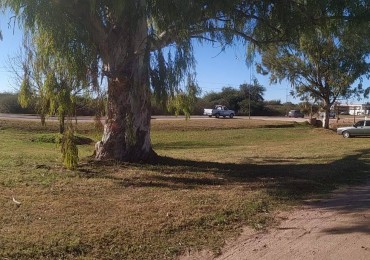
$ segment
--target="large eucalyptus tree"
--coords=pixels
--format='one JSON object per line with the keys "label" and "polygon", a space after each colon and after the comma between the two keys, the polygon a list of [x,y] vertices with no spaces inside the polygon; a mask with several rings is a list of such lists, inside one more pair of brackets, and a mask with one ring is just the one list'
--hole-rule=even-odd
{"label": "large eucalyptus tree", "polygon": [[[15,13],[26,30],[33,32],[46,31],[50,35],[61,55],[68,55],[73,63],[73,57],[84,57],[90,73],[101,67],[102,75],[108,80],[108,116],[102,139],[96,146],[96,159],[112,159],[124,161],[144,161],[156,157],[150,142],[150,85],[156,94],[163,98],[172,93],[193,67],[194,59],[192,52],[192,44],[194,40],[202,41],[219,42],[223,46],[232,44],[239,40],[245,43],[261,44],[286,39],[296,35],[307,26],[318,25],[325,16],[352,16],[353,10],[362,10],[365,1],[341,1],[337,4],[330,1],[255,0],[186,0],[72,0],[0,0],[3,6],[10,7]],[[315,11],[319,10],[328,10],[324,13]]]}

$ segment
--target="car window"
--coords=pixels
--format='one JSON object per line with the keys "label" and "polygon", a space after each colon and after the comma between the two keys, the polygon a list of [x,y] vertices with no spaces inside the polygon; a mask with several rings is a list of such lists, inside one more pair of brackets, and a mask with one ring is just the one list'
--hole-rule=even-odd
{"label": "car window", "polygon": [[363,126],[364,125],[364,121],[359,121],[354,125],[359,126]]}
{"label": "car window", "polygon": [[370,120],[366,121],[365,122],[365,126],[370,126]]}

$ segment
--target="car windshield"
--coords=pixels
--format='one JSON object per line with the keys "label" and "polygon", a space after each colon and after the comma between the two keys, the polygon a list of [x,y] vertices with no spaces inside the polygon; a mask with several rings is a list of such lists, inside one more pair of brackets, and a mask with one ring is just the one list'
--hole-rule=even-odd
{"label": "car windshield", "polygon": [[358,121],[354,126],[358,127],[359,126],[363,126],[364,125],[364,121]]}

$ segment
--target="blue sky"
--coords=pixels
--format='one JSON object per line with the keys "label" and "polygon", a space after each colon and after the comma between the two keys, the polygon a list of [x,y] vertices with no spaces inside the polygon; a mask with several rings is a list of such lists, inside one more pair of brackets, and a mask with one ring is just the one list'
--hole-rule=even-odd
{"label": "blue sky", "polygon": [[9,58],[14,57],[19,49],[21,45],[22,41],[22,32],[19,30],[17,24],[14,28],[14,23],[11,24],[11,28],[8,28],[8,24],[11,20],[10,19],[10,15],[1,13],[0,16],[0,28],[2,32],[3,39],[0,43],[0,92],[8,91],[9,92],[16,92],[16,87],[13,83],[13,72],[12,74],[8,65],[9,63]]}
{"label": "blue sky", "polygon": [[265,100],[274,100],[279,99],[283,102],[290,101],[294,101],[293,97],[289,96],[290,84],[286,82],[279,84],[270,85],[268,76],[263,76],[255,72],[255,68],[252,65],[252,68],[248,67],[245,62],[245,46],[240,46],[242,45],[227,48],[224,52],[220,52],[221,49],[218,46],[204,45],[203,46],[195,44],[195,54],[197,62],[197,66],[196,69],[198,82],[204,93],[211,91],[221,91],[222,87],[229,86],[237,88],[244,83],[250,83],[252,78],[257,78],[258,82],[266,88],[266,91],[264,96]]}

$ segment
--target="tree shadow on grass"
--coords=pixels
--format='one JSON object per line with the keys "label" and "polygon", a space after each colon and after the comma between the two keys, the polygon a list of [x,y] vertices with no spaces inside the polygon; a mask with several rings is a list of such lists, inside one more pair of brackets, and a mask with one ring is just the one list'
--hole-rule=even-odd
{"label": "tree shadow on grass", "polygon": [[158,163],[158,169],[153,165],[152,170],[160,170],[164,167],[168,167],[173,169],[180,168],[180,171],[171,171],[172,175],[177,172],[193,174],[206,173],[210,173],[223,179],[228,182],[249,182],[262,181],[268,183],[272,183],[283,186],[292,182],[298,185],[300,182],[307,183],[313,182],[319,186],[336,186],[340,184],[347,184],[355,183],[370,175],[369,166],[370,161],[361,160],[367,156],[370,156],[370,149],[359,151],[355,154],[347,156],[339,160],[326,164],[298,164],[300,160],[306,158],[283,158],[278,160],[266,158],[265,162],[270,162],[267,164],[256,164],[250,163],[246,164],[228,163],[206,162],[177,159],[162,157]]}
{"label": "tree shadow on grass", "polygon": [[[148,196],[155,194],[159,196],[169,191],[174,193],[188,189],[190,193],[195,189],[204,190],[213,189],[217,191],[224,188],[227,195],[227,189],[232,189],[236,186],[235,193],[242,189],[258,191],[262,189],[273,198],[272,203],[281,202],[301,202],[305,199],[330,192],[341,185],[357,184],[369,177],[370,149],[356,151],[355,153],[329,163],[319,163],[315,160],[310,163],[301,163],[309,161],[307,157],[283,158],[279,161],[273,158],[265,158],[264,164],[250,163],[224,163],[177,159],[165,157],[158,158],[157,162],[150,164],[134,164],[111,162],[98,162],[94,161],[80,168],[82,178],[106,178],[112,181],[122,192],[129,187],[129,192],[135,192],[135,189],[147,189],[151,191]],[[331,235],[355,233],[370,234],[368,227],[369,219],[362,220],[357,219],[351,223],[339,223],[332,228],[320,231],[325,234]],[[344,205],[339,202],[330,204],[325,204],[326,199],[317,203],[308,203],[311,207],[338,211],[344,214],[356,211],[363,211],[366,207],[361,203],[349,205]],[[264,197],[261,206],[261,212],[266,208],[269,209],[270,199]],[[366,191],[360,189],[357,197],[358,201],[366,195]],[[193,195],[189,194],[186,199],[191,199]],[[188,224],[190,229],[194,228],[193,224]],[[267,207],[263,204],[266,199]],[[253,213],[258,215],[263,213]],[[252,198],[248,197],[246,201]],[[212,195],[212,192],[207,194]]]}
{"label": "tree shadow on grass", "polygon": [[[213,184],[203,180],[196,185],[224,185],[236,183],[248,185],[258,182],[258,188],[263,188],[270,195],[279,200],[294,201],[301,201],[305,199],[314,198],[318,195],[328,194],[341,186],[347,185],[364,184],[345,190],[338,190],[331,194],[332,196],[321,201],[314,201],[306,202],[306,205],[317,209],[334,212],[338,212],[347,216],[351,221],[348,223],[335,223],[333,228],[322,230],[322,232],[331,235],[355,233],[360,233],[370,235],[370,220],[369,216],[370,202],[370,149],[358,150],[355,154],[346,156],[341,159],[325,164],[294,164],[290,160],[284,159],[278,163],[275,159],[273,164],[264,165],[250,164],[236,164],[205,162],[199,162],[179,160],[168,158],[163,158],[159,165],[171,167],[178,167],[183,168],[191,175],[201,172],[207,172],[212,173],[220,179],[225,181]],[[154,176],[167,183],[176,183],[181,182],[189,186],[189,181],[185,178],[171,174],[168,176],[164,175]]]}
{"label": "tree shadow on grass", "polygon": [[[151,164],[120,164],[116,162],[92,162],[88,168],[80,167],[79,174],[84,177],[108,178],[118,182],[121,186],[142,187],[150,187],[180,189],[192,189],[204,186],[243,184],[250,186],[256,185],[260,188],[266,189],[269,194],[277,197],[282,200],[303,199],[310,195],[330,192],[341,185],[356,184],[370,176],[369,165],[370,161],[365,160],[370,157],[370,149],[365,149],[327,164],[306,164],[299,163],[302,158],[283,158],[279,160],[266,158],[267,164],[245,163],[244,164],[211,162],[178,159],[166,157],[159,157],[157,161]],[[144,173],[138,177],[127,177],[124,170],[133,168]],[[112,171],[122,171],[124,174],[112,174]],[[105,170],[111,168],[116,170]]]}

